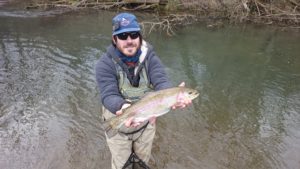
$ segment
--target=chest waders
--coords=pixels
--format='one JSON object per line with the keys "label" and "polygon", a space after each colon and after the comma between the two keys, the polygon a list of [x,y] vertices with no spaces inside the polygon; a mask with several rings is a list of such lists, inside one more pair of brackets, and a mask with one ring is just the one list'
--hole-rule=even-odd
{"label": "chest waders", "polygon": [[[119,57],[112,55],[112,59],[115,64],[117,72],[119,86],[119,90],[124,98],[131,103],[133,103],[137,101],[148,92],[153,91],[153,89],[149,81],[146,71],[147,67],[147,63],[144,63],[147,61],[138,62],[136,67],[135,68],[134,73],[134,77],[131,77],[131,76],[127,67],[124,63],[120,61]],[[150,169],[143,160],[140,159],[134,151],[133,146],[132,147],[132,152],[122,169],[125,169],[132,166],[132,169],[136,168],[135,167],[135,164],[138,164],[139,168],[148,169]],[[146,121],[138,128],[131,129],[124,127],[124,124],[119,130],[119,132],[126,135],[134,134],[140,132],[140,135],[142,135],[145,129],[148,125],[150,121]],[[135,87],[131,84],[133,83],[132,79],[136,78],[139,77],[138,87]],[[135,142],[133,141],[132,145]]]}

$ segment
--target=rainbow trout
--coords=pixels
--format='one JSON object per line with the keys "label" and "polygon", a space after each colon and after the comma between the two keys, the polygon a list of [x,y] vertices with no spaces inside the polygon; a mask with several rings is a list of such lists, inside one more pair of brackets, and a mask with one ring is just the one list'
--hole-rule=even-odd
{"label": "rainbow trout", "polygon": [[128,107],[124,109],[122,114],[111,118],[104,122],[103,125],[104,129],[109,137],[114,136],[125,122],[129,118],[133,117],[133,122],[143,122],[149,119],[154,116],[156,117],[161,116],[167,113],[171,110],[171,107],[177,103],[178,96],[181,92],[183,98],[195,99],[199,94],[197,90],[192,89],[184,87],[175,87],[173,88],[165,89],[146,94],[142,99]]}

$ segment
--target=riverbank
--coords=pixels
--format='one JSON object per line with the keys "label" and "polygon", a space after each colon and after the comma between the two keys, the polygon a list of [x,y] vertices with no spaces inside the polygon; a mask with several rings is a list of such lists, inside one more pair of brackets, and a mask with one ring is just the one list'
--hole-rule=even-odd
{"label": "riverbank", "polygon": [[163,0],[149,0],[145,1],[135,0],[120,0],[116,1],[102,0],[7,0],[12,5],[21,5],[27,10],[41,9],[44,10],[61,8],[65,8],[73,10],[87,9],[118,10],[134,11],[138,10],[143,11],[157,12],[160,16],[160,20],[147,22],[147,24],[165,29],[172,33],[171,27],[178,25],[184,25],[188,23],[206,20],[218,20],[207,26],[216,27],[222,25],[222,21],[227,21],[231,23],[254,23],[280,26],[297,29],[300,29],[300,3],[295,0],[280,0],[276,1],[262,0],[211,0],[207,1],[189,0],[175,0],[169,1]]}
{"label": "riverbank", "polygon": [[[201,91],[201,96],[188,108],[173,112],[157,120],[157,131],[153,145],[150,169],[300,169],[300,59],[300,33],[287,31],[278,31],[270,26],[256,26],[252,24],[239,26],[233,25],[226,25],[220,29],[207,29],[203,23],[186,26],[176,32],[176,36],[168,37],[162,32],[156,31],[144,38],[154,46],[156,53],[164,64],[171,81],[175,85],[184,80],[187,85]],[[0,10],[0,152],[0,169],[110,169],[111,155],[106,143],[105,134],[102,127],[101,106],[95,80],[95,65],[100,56],[106,51],[107,45],[111,44],[112,21],[115,11],[92,10],[88,9],[50,16],[33,17],[31,15],[43,10],[14,10],[9,13],[24,12],[25,16],[2,16],[4,10]],[[140,22],[156,17],[155,13],[135,12]],[[48,13],[56,10],[50,10],[41,13]]]}

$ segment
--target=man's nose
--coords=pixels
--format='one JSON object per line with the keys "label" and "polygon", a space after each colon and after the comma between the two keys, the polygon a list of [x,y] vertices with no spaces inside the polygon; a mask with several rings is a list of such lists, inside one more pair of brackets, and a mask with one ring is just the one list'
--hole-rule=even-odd
{"label": "man's nose", "polygon": [[132,38],[128,35],[127,39],[125,40],[129,41],[132,41]]}

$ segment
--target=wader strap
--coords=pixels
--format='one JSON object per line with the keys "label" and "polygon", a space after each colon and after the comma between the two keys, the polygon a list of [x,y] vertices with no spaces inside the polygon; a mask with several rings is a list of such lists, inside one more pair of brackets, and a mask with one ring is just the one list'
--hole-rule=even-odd
{"label": "wader strap", "polygon": [[126,135],[134,134],[142,130],[144,130],[141,132],[141,136],[142,135],[145,129],[148,125],[149,124],[149,120],[145,125],[137,130],[130,132],[124,132],[120,131],[118,132]]}

